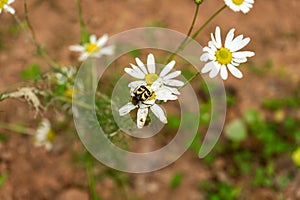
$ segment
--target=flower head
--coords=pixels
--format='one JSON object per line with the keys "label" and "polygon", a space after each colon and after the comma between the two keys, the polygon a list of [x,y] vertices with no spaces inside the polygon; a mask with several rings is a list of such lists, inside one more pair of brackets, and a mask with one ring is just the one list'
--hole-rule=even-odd
{"label": "flower head", "polygon": [[77,71],[76,68],[72,67],[64,67],[66,66],[62,67],[60,72],[56,72],[55,75],[56,80],[57,84],[62,85],[64,85],[73,80],[74,77]]}
{"label": "flower head", "polygon": [[240,35],[234,38],[234,34],[235,28],[231,29],[228,33],[225,40],[224,46],[221,41],[221,32],[219,27],[216,27],[215,36],[211,33],[211,40],[206,47],[202,48],[204,52],[200,58],[201,61],[207,62],[203,68],[202,68],[201,72],[204,73],[210,72],[209,75],[212,78],[216,76],[220,72],[222,79],[226,80],[228,77],[228,73],[227,68],[231,73],[232,75],[238,78],[242,78],[244,76],[241,72],[237,67],[242,63],[247,62],[247,57],[251,57],[255,55],[254,52],[248,51],[238,51],[247,45],[250,41],[250,38],[243,38],[243,35]]}
{"label": "flower head", "polygon": [[224,0],[226,5],[231,9],[236,12],[239,12],[240,11],[244,13],[244,14],[248,13],[253,6],[254,2],[254,0]]}
{"label": "flower head", "polygon": [[53,147],[52,141],[53,141],[55,135],[51,128],[51,125],[49,120],[45,118],[44,118],[40,124],[37,130],[36,131],[34,141],[34,145],[35,147],[39,147],[44,146],[47,151],[50,151]]}
{"label": "flower head", "polygon": [[137,86],[142,85],[148,85],[150,86],[156,81],[161,84],[161,87],[167,88],[175,94],[180,94],[178,90],[173,87],[179,87],[185,85],[182,81],[174,79],[174,78],[178,77],[181,73],[181,71],[177,71],[171,72],[171,71],[175,65],[175,61],[170,62],[164,67],[160,73],[156,73],[156,68],[155,59],[153,55],[154,54],[149,54],[147,58],[147,62],[146,67],[143,62],[138,58],[135,59],[137,64],[137,66],[133,64],[130,63],[130,64],[132,68],[125,68],[125,72],[135,78],[139,79],[141,80],[131,82],[128,86],[132,89],[130,90],[133,91]]}
{"label": "flower head", "polygon": [[170,100],[176,100],[178,97],[172,93],[172,91],[165,87],[161,87],[161,83],[159,81],[155,81],[151,86],[143,85],[138,86],[131,94],[132,98],[132,101],[120,108],[119,111],[120,116],[123,116],[129,113],[131,110],[138,109],[137,114],[137,127],[142,129],[145,123],[149,110],[150,109],[159,120],[164,123],[167,123],[167,119],[162,108],[157,104],[154,102],[157,100],[167,101]]}
{"label": "flower head", "polygon": [[16,13],[15,12],[14,8],[13,8],[9,5],[15,1],[13,0],[0,0],[0,14],[2,11],[3,10],[12,14]]}
{"label": "flower head", "polygon": [[114,51],[114,46],[105,46],[108,40],[108,36],[106,34],[101,37],[102,38],[97,39],[95,35],[91,35],[89,39],[89,42],[82,45],[73,45],[68,48],[72,51],[80,52],[81,54],[79,58],[80,61],[83,61],[90,57],[92,57],[97,58],[102,56],[103,55],[112,55]]}
{"label": "flower head", "polygon": [[294,151],[293,151],[292,155],[292,159],[297,166],[300,166],[300,147],[299,147]]}

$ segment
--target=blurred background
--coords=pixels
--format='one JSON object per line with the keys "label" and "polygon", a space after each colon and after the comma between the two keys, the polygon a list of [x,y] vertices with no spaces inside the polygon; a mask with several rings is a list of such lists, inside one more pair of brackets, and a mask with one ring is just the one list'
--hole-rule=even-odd
{"label": "blurred background", "polygon": [[[35,148],[32,144],[32,137],[18,133],[24,130],[8,131],[7,124],[22,124],[23,128],[35,129],[39,121],[34,118],[34,113],[25,103],[15,100],[0,102],[0,200],[70,200],[107,199],[152,200],[179,199],[198,200],[202,199],[219,200],[248,199],[300,199],[300,177],[297,166],[300,165],[300,51],[300,28],[299,24],[300,14],[300,1],[256,0],[253,8],[248,14],[236,13],[227,8],[204,29],[196,39],[202,46],[206,45],[218,24],[222,29],[223,37],[228,30],[235,27],[236,33],[250,37],[252,42],[244,49],[254,51],[256,55],[240,68],[245,77],[240,80],[231,77],[225,82],[228,108],[225,128],[219,141],[210,154],[202,160],[198,158],[197,153],[209,121],[210,107],[209,96],[201,79],[193,80],[193,86],[197,89],[200,100],[201,116],[199,133],[186,153],[172,165],[158,171],[144,174],[130,174],[117,171],[104,166],[92,158],[78,139],[71,117],[54,110],[47,114],[56,134],[53,151],[49,152],[42,148]],[[83,17],[90,32],[100,36],[106,33],[111,35],[137,27],[153,26],[169,28],[186,34],[192,21],[195,5],[193,0],[165,0],[161,1],[147,0],[84,0],[82,4]],[[75,1],[43,0],[29,0],[28,4],[29,16],[38,41],[43,44],[52,58],[65,65],[74,65],[77,61],[76,54],[70,52],[68,46],[78,43],[80,36],[79,20]],[[22,72],[35,65],[41,66],[43,72],[51,68],[45,61],[34,54],[34,47],[17,25],[13,17],[4,12],[0,16],[0,68],[1,72],[0,87],[1,92],[12,90],[27,84]],[[200,27],[205,20],[225,3],[220,0],[205,0],[200,7],[195,27]],[[157,139],[160,146],[170,140],[180,121],[176,116],[169,116],[169,128]],[[12,4],[20,18],[24,17],[23,1],[17,1]],[[145,59],[147,54],[141,52],[133,55]],[[189,70],[183,71],[185,76],[189,76]]]}

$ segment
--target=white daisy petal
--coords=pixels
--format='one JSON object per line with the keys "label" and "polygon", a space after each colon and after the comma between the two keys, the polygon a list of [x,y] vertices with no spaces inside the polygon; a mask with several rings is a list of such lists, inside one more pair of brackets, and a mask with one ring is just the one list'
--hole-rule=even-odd
{"label": "white daisy petal", "polygon": [[228,74],[227,69],[225,65],[223,65],[222,67],[221,65],[221,70],[220,74],[223,80],[226,80],[228,78]]}
{"label": "white daisy petal", "polygon": [[184,85],[184,82],[183,82],[179,80],[171,79],[167,79],[169,80],[165,80],[164,83],[167,85],[171,86],[180,87]]}
{"label": "white daisy petal", "polygon": [[81,54],[79,58],[79,61],[83,61],[87,59],[90,55],[91,54],[89,54],[85,52]]}
{"label": "white daisy petal", "polygon": [[69,50],[73,51],[82,52],[86,49],[82,46],[80,45],[71,45],[69,48]]}
{"label": "white daisy petal", "polygon": [[4,8],[6,11],[12,14],[15,14],[15,11],[11,6],[5,5]]}
{"label": "white daisy petal", "polygon": [[171,71],[175,65],[176,62],[174,60],[170,62],[164,67],[159,76],[162,77],[163,77]]}
{"label": "white daisy petal", "polygon": [[144,124],[145,124],[148,113],[148,108],[139,108],[137,114],[137,127],[139,128],[143,128]]}
{"label": "white daisy petal", "polygon": [[221,27],[217,26],[215,32],[215,37],[217,46],[215,47],[219,48],[222,47],[221,37],[221,33],[220,28]]}
{"label": "white daisy petal", "polygon": [[130,64],[133,69],[134,70],[138,73],[136,74],[139,74],[140,77],[145,78],[145,75],[142,70],[138,67],[131,63]]}
{"label": "white daisy petal", "polygon": [[135,78],[142,79],[143,79],[145,75],[141,73],[140,73],[137,71],[131,68],[125,68],[124,71],[130,75]]}
{"label": "white daisy petal", "polygon": [[232,55],[234,58],[238,58],[251,57],[255,55],[255,53],[251,51],[238,51],[240,52],[236,52],[232,53]]}
{"label": "white daisy petal", "polygon": [[216,77],[220,70],[220,67],[215,64],[214,63],[214,68],[213,66],[209,74],[209,77],[212,78]]}
{"label": "white daisy petal", "polygon": [[165,80],[171,79],[177,77],[181,74],[181,71],[176,71],[174,72],[173,72],[163,77],[164,81]]}
{"label": "white daisy petal", "polygon": [[119,109],[119,115],[122,116],[126,115],[127,114],[132,110],[136,108],[138,106],[133,105],[131,102],[125,105]]}
{"label": "white daisy petal", "polygon": [[106,46],[108,47],[103,47],[100,51],[101,54],[104,55],[110,55],[114,54],[114,51],[115,47],[113,46]]}
{"label": "white daisy petal", "polygon": [[156,99],[159,100],[167,101],[168,100],[175,100],[179,98],[177,96],[172,94],[172,91],[165,87],[164,87],[162,88],[161,88],[155,91]]}
{"label": "white daisy petal", "polygon": [[155,104],[151,107],[150,108],[151,110],[154,114],[161,122],[166,124],[167,123],[167,119],[162,108],[159,106]]}
{"label": "white daisy petal", "polygon": [[227,48],[228,48],[228,46],[231,42],[232,44],[233,37],[234,39],[234,34],[235,30],[233,27],[228,33],[226,37],[224,46]]}
{"label": "white daisy petal", "polygon": [[105,34],[103,36],[96,41],[95,42],[99,47],[103,47],[106,43],[108,40],[108,36],[109,35]]}
{"label": "white daisy petal", "polygon": [[180,93],[178,89],[176,88],[165,86],[162,87],[166,88],[172,92],[172,94],[179,95],[180,95]]}
{"label": "white daisy petal", "polygon": [[130,83],[129,82],[128,87],[129,87],[133,89],[135,89],[139,86],[144,85],[146,85],[146,82],[144,81],[134,81]]}
{"label": "white daisy petal", "polygon": [[147,70],[144,64],[139,58],[135,58],[137,64],[141,69],[144,73],[144,74],[148,74]]}
{"label": "white daisy petal", "polygon": [[96,35],[92,34],[94,35],[90,35],[90,39],[89,37],[90,40],[90,43],[96,43],[97,40]]}
{"label": "white daisy petal", "polygon": [[155,60],[153,54],[149,54],[147,58],[147,66],[149,73],[155,73],[155,67],[156,69],[155,64]]}
{"label": "white daisy petal", "polygon": [[212,68],[214,68],[215,67],[214,62],[215,61],[211,61],[211,62],[205,64],[201,71],[201,73],[206,73],[212,70]]}
{"label": "white daisy petal", "polygon": [[242,78],[243,76],[242,72],[237,68],[234,66],[230,64],[227,66],[232,75],[236,77],[237,78]]}

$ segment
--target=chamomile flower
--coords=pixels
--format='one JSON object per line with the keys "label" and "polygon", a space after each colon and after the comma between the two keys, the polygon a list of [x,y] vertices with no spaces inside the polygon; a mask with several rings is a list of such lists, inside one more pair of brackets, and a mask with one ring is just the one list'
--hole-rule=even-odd
{"label": "chamomile flower", "polygon": [[13,8],[9,5],[15,1],[13,0],[0,0],[0,14],[2,11],[3,10],[12,14],[16,13],[15,12],[14,8]]}
{"label": "chamomile flower", "polygon": [[136,90],[131,93],[132,101],[128,103],[119,109],[119,113],[121,117],[127,114],[131,111],[135,109],[138,109],[137,114],[137,127],[142,129],[146,121],[146,119],[150,109],[154,114],[161,122],[166,124],[167,123],[167,119],[165,114],[163,110],[159,105],[154,102],[157,100],[167,101],[170,100],[176,100],[178,97],[172,93],[172,91],[165,87],[161,87],[161,83],[159,81],[155,81],[151,86],[143,85],[138,86]]}
{"label": "chamomile flower", "polygon": [[250,38],[244,38],[242,34],[234,38],[234,33],[235,29],[234,28],[229,31],[226,37],[224,46],[222,45],[221,38],[221,32],[219,27],[216,27],[215,36],[211,33],[211,40],[206,47],[203,48],[204,53],[201,55],[200,60],[204,62],[207,62],[200,72],[205,73],[209,72],[209,77],[216,77],[219,72],[223,80],[226,80],[228,77],[228,73],[227,68],[232,75],[238,78],[242,78],[243,76],[242,72],[237,68],[241,63],[247,62],[247,57],[251,57],[255,55],[254,52],[248,51],[238,51],[247,45],[250,41]]}
{"label": "chamomile flower", "polygon": [[132,68],[125,68],[124,71],[131,76],[141,80],[134,81],[128,84],[132,91],[138,86],[141,85],[147,85],[151,86],[154,82],[158,80],[161,84],[161,86],[166,88],[173,92],[175,94],[180,94],[178,90],[173,87],[179,87],[185,85],[182,81],[174,79],[174,78],[178,77],[181,73],[181,71],[177,71],[171,72],[171,71],[175,65],[175,61],[172,61],[167,64],[158,75],[157,71],[156,73],[156,68],[155,59],[153,55],[154,54],[149,54],[147,58],[147,62],[146,67],[143,62],[138,58],[135,59],[137,66],[133,64],[130,63],[131,67]]}
{"label": "chamomile flower", "polygon": [[37,147],[45,147],[46,150],[49,151],[53,148],[53,146],[52,142],[54,138],[54,132],[52,131],[50,122],[48,119],[44,118],[40,124],[37,130],[36,131],[34,141],[34,146]]}
{"label": "chamomile flower", "polygon": [[75,67],[64,67],[66,66],[62,67],[60,72],[55,73],[55,77],[57,82],[57,84],[61,85],[65,85],[66,84],[71,80],[73,79],[77,71]]}
{"label": "chamomile flower", "polygon": [[108,40],[108,36],[106,34],[101,37],[102,38],[97,39],[95,35],[91,35],[88,43],[81,45],[73,45],[68,48],[72,51],[80,52],[81,54],[79,58],[80,61],[83,61],[90,57],[92,57],[97,58],[102,56],[103,55],[112,55],[114,52],[114,47],[113,45],[109,46],[105,46]]}
{"label": "chamomile flower", "polygon": [[226,5],[231,9],[236,12],[239,12],[240,11],[244,13],[244,14],[248,13],[253,6],[254,2],[254,0],[224,0]]}

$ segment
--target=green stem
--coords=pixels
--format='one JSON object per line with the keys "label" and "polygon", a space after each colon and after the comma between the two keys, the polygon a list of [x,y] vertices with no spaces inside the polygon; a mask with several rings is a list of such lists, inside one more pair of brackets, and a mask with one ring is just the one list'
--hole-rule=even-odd
{"label": "green stem", "polygon": [[81,36],[81,43],[86,43],[86,41],[85,41],[87,34],[88,36],[88,32],[86,26],[86,25],[83,19],[82,13],[81,0],[76,0],[76,3],[78,15],[80,24]]}
{"label": "green stem", "polygon": [[92,169],[93,168],[92,161],[92,160],[88,152],[85,154],[87,154],[86,161],[85,159],[86,168],[88,179],[89,186],[91,198],[93,200],[101,200],[102,198],[97,194],[95,185],[95,181]]}
{"label": "green stem", "polygon": [[8,130],[13,132],[29,135],[33,135],[33,132],[35,132],[31,129],[25,128],[24,126],[15,124],[11,124],[3,122],[0,122],[0,127]]}
{"label": "green stem", "polygon": [[[208,24],[220,13],[228,6],[225,5],[223,6],[214,13],[203,25],[193,34],[191,38],[188,39],[190,40],[187,40],[179,47],[175,53],[175,54],[184,49],[192,40],[196,38],[199,34],[207,25]],[[190,79],[185,82],[184,85],[179,88],[180,89],[182,89],[184,87],[193,80],[200,74],[200,71],[197,72],[197,73],[193,75]]]}
{"label": "green stem", "polygon": [[181,49],[183,44],[186,42],[191,34],[194,27],[194,23],[195,24],[199,9],[199,5],[201,4],[196,4],[196,8],[192,22],[192,23],[187,34],[185,38],[181,43],[175,52],[168,58],[167,62],[170,62]]}
{"label": "green stem", "polygon": [[214,13],[201,27],[193,34],[191,38],[187,43],[184,47],[191,41],[191,39],[195,39],[198,35],[206,26],[208,24],[220,13],[228,6],[225,5],[223,6]]}

